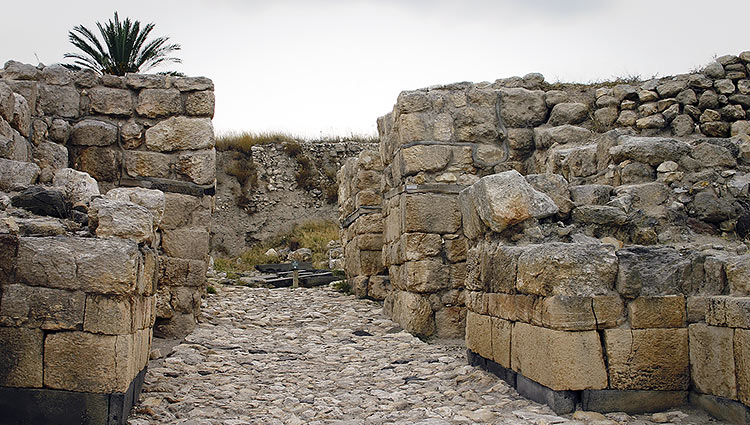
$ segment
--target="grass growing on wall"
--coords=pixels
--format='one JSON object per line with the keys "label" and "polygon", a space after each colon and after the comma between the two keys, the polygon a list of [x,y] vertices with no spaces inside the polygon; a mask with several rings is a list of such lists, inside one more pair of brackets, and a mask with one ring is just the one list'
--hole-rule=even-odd
{"label": "grass growing on wall", "polygon": [[216,270],[223,271],[233,275],[241,272],[254,270],[254,265],[279,262],[278,258],[266,256],[265,252],[271,248],[278,249],[288,247],[293,249],[306,248],[312,250],[312,261],[315,268],[327,268],[328,254],[327,245],[330,240],[339,240],[339,226],[337,222],[326,220],[311,220],[295,225],[291,231],[253,245],[240,255],[236,257],[230,257],[216,258],[214,266]]}
{"label": "grass growing on wall", "polygon": [[288,144],[292,143],[297,144],[305,142],[322,143],[340,143],[349,141],[363,143],[379,143],[378,135],[352,133],[348,136],[330,135],[324,135],[317,138],[305,137],[279,131],[254,132],[252,131],[230,131],[221,133],[216,137],[216,149],[220,151],[234,150],[239,152],[250,153],[252,147],[257,145],[278,144]]}

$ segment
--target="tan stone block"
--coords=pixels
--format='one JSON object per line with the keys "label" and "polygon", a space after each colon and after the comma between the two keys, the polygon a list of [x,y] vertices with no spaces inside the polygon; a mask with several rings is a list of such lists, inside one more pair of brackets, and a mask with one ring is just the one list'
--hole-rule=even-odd
{"label": "tan stone block", "polygon": [[747,254],[728,261],[726,265],[726,274],[730,289],[732,295],[750,295],[750,254]]}
{"label": "tan stone block", "polygon": [[527,295],[523,295],[519,294],[514,296],[515,312],[518,321],[534,324],[538,326],[542,326],[542,309],[540,304],[540,300],[538,297]]}
{"label": "tan stone block", "polygon": [[153,118],[162,117],[180,113],[182,109],[182,103],[179,90],[173,89],[142,89],[139,94],[136,106],[136,111],[139,115]]}
{"label": "tan stone block", "polygon": [[738,395],[739,400],[746,405],[750,405],[750,330],[740,329],[736,329],[734,335],[734,353],[736,365],[736,375]]}
{"label": "tan stone block", "polygon": [[686,306],[687,314],[687,320],[689,323],[693,323],[705,321],[707,309],[708,309],[708,297],[702,296],[691,296],[687,298]]}
{"label": "tan stone block", "polygon": [[371,189],[367,189],[358,192],[355,196],[354,204],[356,208],[363,206],[380,206],[382,202],[382,196],[378,191]]}
{"label": "tan stone block", "polygon": [[466,345],[469,350],[487,359],[493,359],[492,340],[492,317],[478,314],[468,310],[466,318]]}
{"label": "tan stone block", "polygon": [[158,285],[159,287],[168,286],[189,286],[198,287],[205,285],[206,261],[175,258],[166,256],[159,256],[160,271]]}
{"label": "tan stone block", "polygon": [[492,355],[491,359],[506,368],[511,368],[511,348],[512,322],[501,319],[492,317],[492,327],[491,331],[492,349]]}
{"label": "tan stone block", "polygon": [[195,151],[189,151],[179,154],[176,164],[175,171],[185,180],[201,185],[213,184],[215,182],[216,170],[216,151],[212,147],[211,149]]}
{"label": "tan stone block", "polygon": [[416,335],[429,336],[435,332],[435,324],[434,315],[429,300],[427,296],[404,291],[393,291],[392,319],[398,323],[403,329]]}
{"label": "tan stone block", "polygon": [[128,386],[127,378],[129,370],[128,362],[124,361],[127,356],[117,344],[118,336],[98,335],[82,332],[62,332],[47,335],[44,345],[44,387],[73,391],[98,393],[125,392]]}
{"label": "tan stone block", "polygon": [[122,335],[131,333],[134,328],[133,318],[134,310],[133,299],[129,296],[107,296],[89,295],[86,299],[86,308],[85,319],[83,325],[83,330],[92,333],[98,333],[110,335]]}
{"label": "tan stone block", "polygon": [[400,149],[395,159],[395,163],[400,167],[401,176],[408,176],[416,174],[420,172],[436,172],[445,168],[451,160],[452,153],[449,147],[438,145],[417,145]]}
{"label": "tan stone block", "polygon": [[384,300],[388,294],[391,290],[391,285],[388,276],[381,276],[371,276],[369,280],[367,291],[367,296],[373,299],[378,300]]}
{"label": "tan stone block", "polygon": [[197,311],[200,306],[200,288],[179,286],[170,288],[171,296],[171,304],[175,311],[183,313],[193,313]]}
{"label": "tan stone block", "polygon": [[403,264],[404,281],[404,285],[408,291],[423,293],[437,292],[443,289],[448,289],[451,287],[449,274],[450,270],[448,265],[443,264],[441,260],[422,260],[420,261],[409,261]]}
{"label": "tan stone block", "polygon": [[[394,209],[388,212],[384,217],[384,219],[381,224],[383,231],[384,237],[386,241],[390,242],[398,239],[402,233],[401,231],[402,225],[401,218],[401,214]],[[363,218],[359,218],[355,224],[359,228],[359,222]]]}
{"label": "tan stone block", "polygon": [[18,243],[18,236],[7,234],[0,234],[0,282],[7,283],[11,282],[11,278],[15,272]]}
{"label": "tan stone block", "polygon": [[123,161],[125,166],[125,170],[128,175],[132,177],[149,177],[166,178],[170,177],[170,171],[175,160],[171,155],[156,152],[136,151],[127,150],[123,152]]}
{"label": "tan stone block", "polygon": [[108,115],[128,116],[132,115],[133,101],[130,90],[101,87],[95,87],[87,91],[90,99],[91,109],[95,112]]}
{"label": "tan stone block", "polygon": [[674,391],[687,390],[689,382],[688,337],[687,328],[679,329],[608,329],[604,331],[609,375],[610,388],[621,390],[653,390]]}
{"label": "tan stone block", "polygon": [[398,140],[400,144],[405,144],[416,141],[423,141],[431,139],[431,132],[425,122],[424,114],[420,113],[408,113],[406,114],[400,114],[397,120],[395,129],[398,135]]}
{"label": "tan stone block", "polygon": [[489,293],[485,294],[488,301],[488,314],[495,317],[511,321],[518,321],[518,316],[516,310],[516,295],[500,293]]}
{"label": "tan stone block", "polygon": [[400,238],[400,245],[402,252],[402,258],[406,261],[412,261],[421,260],[440,255],[442,248],[442,239],[439,234],[431,233],[403,233]]}
{"label": "tan stone block", "polygon": [[377,172],[372,170],[368,170],[364,171],[361,171],[356,174],[354,179],[352,183],[355,191],[361,191],[370,189],[375,191],[380,192],[382,184],[382,173]]}
{"label": "tan stone block", "polygon": [[381,251],[383,244],[383,239],[382,234],[365,234],[356,236],[356,245],[358,249],[362,250]]}
{"label": "tan stone block", "polygon": [[163,152],[182,150],[190,150],[207,149],[212,150],[214,146],[214,133],[212,123],[210,118],[197,118],[176,116],[159,122],[145,131],[145,145],[148,150]]}
{"label": "tan stone block", "polygon": [[202,197],[197,197],[189,195],[165,192],[165,208],[163,217],[160,226],[161,229],[174,229],[189,226],[206,226],[206,224],[211,222],[211,197],[206,196]]}
{"label": "tan stone block", "polygon": [[594,313],[597,323],[597,329],[604,329],[618,326],[626,321],[624,303],[622,298],[616,295],[612,296],[603,295],[593,297],[593,303]]}
{"label": "tan stone block", "polygon": [[595,330],[597,323],[593,308],[593,298],[589,297],[553,296],[543,298],[541,302],[542,322],[544,327],[553,329],[564,330]]}
{"label": "tan stone block", "polygon": [[480,279],[489,292],[496,292],[511,293],[515,291],[518,263],[518,259],[526,248],[501,245],[490,245],[481,253],[480,264]]}
{"label": "tan stone block", "polygon": [[461,221],[461,215],[456,196],[431,194],[408,194],[401,197],[400,213],[403,232],[441,233],[440,234],[450,233],[454,234],[460,229]]}
{"label": "tan stone block", "polygon": [[466,262],[461,262],[448,265],[450,270],[449,283],[450,287],[455,289],[464,288],[467,273],[466,266]]}
{"label": "tan stone block", "polygon": [[73,292],[64,290],[13,284],[4,286],[2,290],[2,298],[0,302],[0,324],[7,326],[21,326],[51,330],[77,329],[81,326],[84,316],[84,303],[85,297],[83,292]]}
{"label": "tan stone block", "polygon": [[362,274],[367,275],[375,275],[382,274],[385,270],[382,262],[382,258],[381,251],[380,250],[376,251],[360,251],[361,270]]}
{"label": "tan stone block", "polygon": [[750,329],[750,297],[718,296],[708,297],[706,316],[706,323],[717,326],[725,326],[735,328],[739,328]]}
{"label": "tan stone block", "polygon": [[213,91],[199,91],[188,93],[188,94],[185,100],[185,110],[188,115],[213,117],[215,104],[215,96]]}
{"label": "tan stone block", "polygon": [[156,290],[156,284],[158,280],[158,273],[159,271],[157,255],[155,251],[145,246],[140,248],[142,257],[142,261],[138,276],[136,287],[136,293],[148,296],[153,295]]}
{"label": "tan stone block", "polygon": [[194,227],[184,227],[162,231],[162,240],[161,245],[166,255],[173,257],[201,260],[205,260],[208,254],[210,241],[210,235],[207,228],[199,225]]}
{"label": "tan stone block", "polygon": [[631,324],[634,329],[659,328],[673,328],[685,326],[686,318],[685,297],[681,295],[648,297],[642,296],[635,299],[628,304],[628,312]]}
{"label": "tan stone block", "polygon": [[599,336],[596,331],[573,332],[552,330],[523,323],[515,323],[512,330],[511,347],[511,361],[512,369],[530,379],[555,390],[603,389],[607,387],[607,376]]}
{"label": "tan stone block", "polygon": [[733,399],[737,399],[737,391],[735,375],[735,364],[733,342],[734,330],[730,328],[716,327],[699,323],[689,325],[690,362],[692,383],[698,392]]}
{"label": "tan stone block", "polygon": [[42,365],[43,353],[43,334],[41,330],[35,329],[8,327],[0,327],[0,386],[9,387],[41,388],[43,384],[43,369]]}
{"label": "tan stone block", "polygon": [[444,242],[444,246],[446,257],[449,262],[454,263],[466,260],[468,247],[468,242],[466,238],[461,236],[454,239],[450,239],[446,238]]}
{"label": "tan stone block", "polygon": [[444,306],[435,312],[435,320],[436,334],[437,338],[454,339],[459,339],[464,338],[466,325],[466,308],[455,306]]}
{"label": "tan stone block", "polygon": [[488,314],[488,299],[487,294],[481,292],[473,291],[466,291],[465,296],[465,301],[467,309],[474,312],[478,314]]}

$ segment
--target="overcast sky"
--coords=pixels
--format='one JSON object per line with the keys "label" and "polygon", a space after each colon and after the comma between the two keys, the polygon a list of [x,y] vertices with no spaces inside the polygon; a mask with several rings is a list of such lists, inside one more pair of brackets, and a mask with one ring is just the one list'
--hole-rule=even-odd
{"label": "overcast sky", "polygon": [[631,75],[651,76],[682,73],[708,63],[714,55],[737,54],[750,48],[747,26],[750,4],[747,0],[666,0],[495,0],[430,0],[278,0],[272,1],[208,0],[50,1],[12,1],[2,7],[4,18],[0,30],[0,63],[10,58],[31,64],[63,62],[63,53],[75,51],[66,38],[69,30],[80,23],[94,30],[96,22],[111,19],[113,12],[156,25],[153,35],[167,35],[184,48],[178,53],[184,63],[169,67],[192,76],[203,75],[214,79],[216,100],[215,129],[219,132],[231,130],[278,130],[310,136],[357,133],[375,134],[375,119],[390,110],[400,91],[456,81],[484,81],[541,71],[548,81],[591,81]]}

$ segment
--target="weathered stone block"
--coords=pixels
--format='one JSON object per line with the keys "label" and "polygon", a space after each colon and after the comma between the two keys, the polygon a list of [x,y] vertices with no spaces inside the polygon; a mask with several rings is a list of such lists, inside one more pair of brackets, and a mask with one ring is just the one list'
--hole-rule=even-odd
{"label": "weathered stone block", "polygon": [[691,262],[688,258],[684,258],[677,250],[671,247],[650,247],[632,246],[617,251],[617,256],[619,260],[619,267],[617,281],[617,291],[627,298],[635,298],[639,296],[650,296],[682,294],[684,285],[689,284],[689,275],[691,268]]}
{"label": "weathered stone block", "polygon": [[213,148],[208,150],[193,151],[180,154],[177,159],[176,171],[187,178],[188,180],[200,185],[210,184],[215,181],[216,171],[216,152]]}
{"label": "weathered stone block", "polygon": [[434,257],[440,254],[442,247],[442,240],[440,234],[430,233],[405,233],[401,235],[399,243],[401,250],[401,258],[407,261],[413,261],[422,260],[430,257]]}
{"label": "weathered stone block", "polygon": [[706,322],[710,325],[750,329],[750,297],[719,296],[707,297]]}
{"label": "weathered stone block", "polygon": [[200,288],[178,286],[178,287],[170,287],[171,297],[171,304],[176,312],[185,313],[193,313],[199,310],[200,304]]}
{"label": "weathered stone block", "polygon": [[123,154],[123,159],[126,173],[132,177],[146,177],[169,178],[172,167],[173,158],[169,155],[155,152],[135,151],[126,150]]}
{"label": "weathered stone block", "polygon": [[43,335],[42,330],[11,327],[0,327],[0,366],[0,387],[16,387],[39,388],[43,386],[43,368],[42,364],[43,354]]}
{"label": "weathered stone block", "polygon": [[399,169],[401,176],[408,176],[416,174],[420,172],[435,172],[444,169],[451,160],[452,154],[449,147],[438,145],[418,145],[400,149],[394,161]]}
{"label": "weathered stone block", "polygon": [[567,214],[572,210],[573,204],[570,197],[571,193],[568,188],[568,183],[563,176],[556,174],[532,174],[525,176],[526,180],[538,191],[547,194],[557,206],[560,213]]}
{"label": "weathered stone block", "polygon": [[604,338],[609,374],[609,385],[611,389],[628,390],[687,390],[689,382],[688,335],[687,329],[648,329],[640,330],[618,329],[608,329],[604,331]]}
{"label": "weathered stone block", "polygon": [[128,116],[132,115],[133,105],[133,99],[130,91],[122,89],[102,87],[95,87],[88,90],[91,108],[94,112],[107,115],[122,116]]}
{"label": "weathered stone block", "polygon": [[117,344],[119,336],[98,335],[82,332],[64,332],[51,334],[46,337],[44,345],[44,387],[73,391],[102,393],[119,392],[126,392],[129,382],[129,349],[124,349]]}
{"label": "weathered stone block", "polygon": [[547,328],[562,330],[593,330],[597,328],[597,322],[594,313],[592,297],[563,296],[559,296],[545,297],[542,301],[541,306],[542,324]]}
{"label": "weathered stone block", "polygon": [[184,227],[181,228],[163,231],[161,245],[166,255],[173,257],[201,260],[205,260],[209,252],[210,235],[208,231],[205,227]]}
{"label": "weathered stone block", "polygon": [[133,332],[133,301],[132,297],[126,296],[107,296],[89,295],[86,299],[86,307],[85,320],[83,324],[83,330],[92,333],[98,333],[110,335],[124,335]]}
{"label": "weathered stone block", "polygon": [[204,77],[179,77],[172,80],[173,86],[181,91],[189,91],[212,90],[214,89],[214,85],[211,79]]}
{"label": "weathered stone block", "polygon": [[690,404],[700,407],[716,418],[723,420],[735,425],[742,425],[750,423],[750,408],[743,404],[726,398],[709,395],[699,394],[695,392],[691,392],[689,397]]}
{"label": "weathered stone block", "polygon": [[22,190],[32,185],[36,182],[40,172],[39,166],[33,163],[11,160],[0,158],[0,190],[7,191],[13,191]]}
{"label": "weathered stone block", "polygon": [[35,286],[42,286],[104,294],[122,294],[132,291],[135,286],[139,260],[138,247],[134,241],[115,239],[100,239],[69,237],[22,237],[19,242],[17,266],[17,281]]}
{"label": "weathered stone block", "polygon": [[79,114],[80,94],[76,88],[68,86],[57,86],[41,84],[38,87],[38,96],[37,107],[42,114],[70,118],[76,118]]}
{"label": "weathered stone block", "polygon": [[674,139],[646,137],[620,136],[618,139],[618,145],[611,148],[609,152],[615,162],[621,162],[628,159],[655,166],[667,161],[679,162],[680,158],[690,152],[690,145],[684,142]]}
{"label": "weathered stone block", "polygon": [[[122,153],[119,149],[96,147],[91,147],[80,150],[74,162],[76,168],[89,174],[98,181],[103,181],[110,182],[119,181],[122,162]],[[67,160],[64,165],[67,166]],[[65,152],[67,156],[67,149]]]}
{"label": "weathered stone block", "polygon": [[181,150],[210,149],[214,147],[214,136],[212,123],[210,118],[192,118],[177,116],[160,122],[156,125],[146,130],[145,139],[145,147],[150,150],[163,152]]}
{"label": "weathered stone block", "polygon": [[391,286],[389,276],[385,275],[378,275],[376,276],[370,276],[368,284],[367,293],[367,297],[377,300],[384,300],[391,291]]}
{"label": "weathered stone block", "polygon": [[518,258],[518,265],[517,288],[520,292],[544,296],[553,295],[588,296],[608,294],[614,287],[614,283],[617,270],[617,257],[612,246],[600,244],[578,244],[551,243],[531,246]]}
{"label": "weathered stone block", "polygon": [[554,126],[565,124],[577,124],[585,121],[588,117],[589,110],[586,104],[580,103],[559,103],[552,108],[548,123]]}
{"label": "weathered stone block", "polygon": [[[197,197],[189,195],[166,192],[165,194],[165,206],[164,215],[160,227],[163,229],[173,229],[186,226],[193,226],[204,225],[210,221],[211,215],[211,197]],[[362,232],[365,233],[378,233],[376,232]]]}
{"label": "weathered stone block", "polygon": [[355,201],[354,205],[356,209],[362,206],[380,206],[382,202],[382,197],[379,192],[371,189],[367,189],[358,192],[355,196]]}
{"label": "weathered stone block", "polygon": [[185,110],[188,115],[213,117],[214,113],[215,99],[214,91],[199,91],[197,92],[193,92],[188,94],[185,100]]}
{"label": "weathered stone block", "polygon": [[131,202],[104,198],[99,198],[92,201],[88,211],[90,227],[98,237],[116,237],[133,240],[139,243],[152,241],[154,237],[154,226],[153,217],[150,211],[144,207]]}
{"label": "weathered stone block", "polygon": [[699,393],[737,399],[737,390],[735,374],[734,339],[734,329],[721,327],[716,327],[699,323],[689,325],[690,360],[692,384]]}
{"label": "weathered stone block", "polygon": [[429,194],[422,194],[418,195],[402,195],[399,214],[403,233],[413,232],[434,233],[456,233],[460,227],[461,223],[461,216],[456,196]]}
{"label": "weathered stone block", "polygon": [[366,275],[376,275],[384,273],[384,268],[382,260],[382,255],[381,251],[360,251],[361,272]]}
{"label": "weathered stone block", "polygon": [[708,297],[702,296],[692,296],[687,298],[686,306],[687,320],[690,323],[702,322],[705,321],[706,315],[708,308]]}
{"label": "weathered stone block", "polygon": [[570,332],[552,330],[517,322],[513,327],[512,335],[511,362],[513,370],[533,380],[554,390],[602,389],[607,387],[607,376],[599,337],[596,331]]}
{"label": "weathered stone block", "polygon": [[518,171],[513,170],[481,178],[473,187],[474,204],[482,221],[495,232],[501,232],[508,227],[522,222],[531,218],[542,218],[558,213],[558,208],[549,196],[534,189]]}
{"label": "weathered stone block", "polygon": [[629,303],[628,308],[631,325],[634,329],[659,328],[671,328],[684,327],[686,320],[685,297],[681,295],[671,295],[669,296],[647,297],[640,297]]}
{"label": "weathered stone block", "polygon": [[545,95],[543,91],[532,91],[521,88],[504,88],[499,91],[500,117],[508,127],[535,127],[545,122],[547,117],[547,106],[545,100]]}
{"label": "weathered stone block", "polygon": [[738,398],[745,405],[750,406],[750,330],[744,329],[736,329],[734,333],[734,354],[736,365],[736,375]]}
{"label": "weathered stone block", "polygon": [[140,91],[136,106],[136,111],[139,115],[151,118],[163,117],[180,113],[182,109],[182,103],[179,89],[145,89]]}
{"label": "weathered stone block", "polygon": [[730,286],[730,291],[732,294],[743,295],[750,295],[750,254],[734,258],[726,263],[726,274],[728,282]]}
{"label": "weathered stone block", "polygon": [[454,239],[445,238],[444,243],[444,248],[446,255],[447,260],[452,263],[461,261],[465,261],[467,257],[468,243],[465,237],[458,237]]}
{"label": "weathered stone block", "polygon": [[149,210],[153,216],[155,225],[160,225],[165,209],[165,195],[161,190],[148,189],[136,187],[130,188],[117,188],[109,190],[104,197],[111,199],[131,202],[141,206]]}
{"label": "weathered stone block", "polygon": [[95,146],[108,146],[117,142],[118,130],[117,126],[105,121],[90,119],[86,119],[77,123],[72,127],[70,140],[72,145]]}
{"label": "weathered stone block", "polygon": [[406,262],[403,266],[404,280],[403,284],[405,289],[409,291],[421,293],[427,293],[436,292],[443,289],[447,289],[451,287],[449,277],[449,266],[442,263],[440,259],[436,260],[428,259],[430,260],[410,261]]}
{"label": "weathered stone block", "polygon": [[436,338],[457,339],[463,338],[465,334],[466,322],[466,308],[455,306],[444,306],[434,313],[435,318]]}
{"label": "weathered stone block", "polygon": [[64,168],[56,171],[53,180],[53,185],[63,190],[67,198],[73,203],[81,202],[87,204],[93,196],[99,195],[98,183],[87,173],[78,171],[70,168]]}
{"label": "weathered stone block", "polygon": [[513,323],[509,321],[494,317],[491,317],[491,332],[492,354],[490,358],[505,368],[511,368],[511,340]]}
{"label": "weathered stone block", "polygon": [[493,329],[492,324],[492,317],[479,314],[469,311],[466,317],[466,347],[473,352],[487,359],[493,359],[492,334]]}
{"label": "weathered stone block", "polygon": [[159,256],[160,273],[158,283],[158,287],[173,286],[187,286],[196,287],[203,286],[205,282],[206,265],[206,261],[175,258],[166,256]]}
{"label": "weathered stone block", "polygon": [[392,319],[398,323],[406,330],[414,334],[427,336],[432,335],[435,331],[435,326],[434,315],[428,297],[422,295],[404,291],[393,291]]}
{"label": "weathered stone block", "polygon": [[64,290],[13,284],[3,287],[0,305],[0,323],[6,326],[21,326],[51,330],[76,329],[80,328],[84,318],[85,295],[81,292],[72,292]]}
{"label": "weathered stone block", "polygon": [[6,234],[0,233],[0,281],[4,284],[10,283],[15,273],[18,242],[18,236],[10,234]]}
{"label": "weathered stone block", "polygon": [[582,396],[582,407],[584,410],[600,412],[624,412],[632,415],[636,414],[656,412],[662,412],[671,408],[687,405],[688,401],[688,391],[664,391],[642,390],[584,390]]}
{"label": "weathered stone block", "polygon": [[463,234],[470,239],[476,239],[483,234],[483,229],[484,225],[478,212],[476,207],[474,190],[474,186],[469,186],[461,191],[458,196],[458,202],[460,209]]}
{"label": "weathered stone block", "polygon": [[620,296],[608,296],[597,296],[593,297],[593,309],[597,324],[597,329],[605,329],[620,326],[626,319],[624,302]]}
{"label": "weathered stone block", "polygon": [[156,290],[156,286],[158,279],[158,274],[159,270],[158,259],[155,251],[145,246],[140,248],[143,261],[138,274],[136,285],[136,293],[146,296],[150,296],[154,294]]}

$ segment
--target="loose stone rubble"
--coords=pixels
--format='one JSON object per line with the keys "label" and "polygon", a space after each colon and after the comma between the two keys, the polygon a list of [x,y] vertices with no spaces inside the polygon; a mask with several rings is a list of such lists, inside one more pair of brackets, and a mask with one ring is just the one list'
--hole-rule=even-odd
{"label": "loose stone rubble", "polygon": [[[128,422],[132,425],[167,424],[435,424],[547,424],[582,425],[653,424],[651,415],[634,417],[621,413],[604,415],[578,411],[579,420],[554,415],[548,407],[524,399],[502,381],[478,368],[466,365],[466,355],[461,341],[424,342],[399,328],[393,321],[383,317],[381,304],[336,292],[329,288],[269,289],[222,285],[216,295],[208,296],[197,329],[163,358],[150,361],[141,401]],[[722,424],[693,409],[663,413],[674,424]]]}

